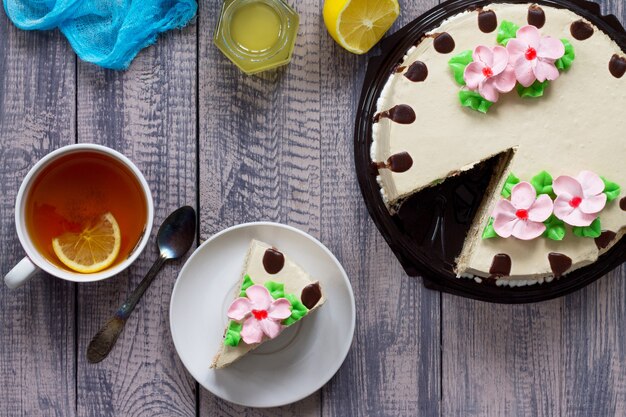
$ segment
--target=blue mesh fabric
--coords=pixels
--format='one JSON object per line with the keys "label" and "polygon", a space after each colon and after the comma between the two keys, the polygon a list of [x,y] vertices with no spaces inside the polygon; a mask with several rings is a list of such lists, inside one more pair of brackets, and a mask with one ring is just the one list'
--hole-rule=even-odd
{"label": "blue mesh fabric", "polygon": [[45,30],[59,28],[69,41],[78,56],[82,59],[106,68],[117,69],[125,69],[141,49],[155,42],[157,35],[170,29],[183,27],[195,16],[197,5],[195,0],[4,0],[4,5],[7,15],[17,27],[27,30]]}

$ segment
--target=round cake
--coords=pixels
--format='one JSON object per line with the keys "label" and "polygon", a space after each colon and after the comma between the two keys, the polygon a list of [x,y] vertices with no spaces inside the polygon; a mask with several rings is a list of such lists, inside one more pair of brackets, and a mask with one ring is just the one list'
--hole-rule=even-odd
{"label": "round cake", "polygon": [[387,81],[378,100],[372,128],[371,158],[377,169],[381,194],[390,213],[396,212],[404,200],[452,177],[464,175],[487,161],[496,161],[495,171],[456,261],[455,270],[458,277],[491,278],[508,285],[529,284],[561,277],[594,261],[621,239],[626,229],[626,201],[619,185],[626,185],[626,170],[622,167],[626,156],[626,54],[612,38],[590,22],[570,10],[545,5],[493,3],[452,16],[426,34],[410,49]]}

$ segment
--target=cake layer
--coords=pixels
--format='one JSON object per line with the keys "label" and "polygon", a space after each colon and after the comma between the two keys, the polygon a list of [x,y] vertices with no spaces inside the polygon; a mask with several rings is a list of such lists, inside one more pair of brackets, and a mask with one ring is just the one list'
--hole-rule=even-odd
{"label": "cake layer", "polygon": [[[535,99],[521,98],[514,92],[502,96],[486,115],[461,106],[458,97],[459,89],[447,64],[450,58],[466,50],[473,50],[479,45],[496,46],[497,29],[486,34],[479,29],[479,10],[468,11],[449,18],[408,51],[397,72],[390,76],[377,103],[378,116],[373,126],[372,160],[380,166],[378,179],[384,200],[392,212],[403,198],[433,184],[469,169],[487,158],[514,148],[515,154],[499,182],[485,197],[484,206],[466,240],[457,270],[459,275],[489,277],[496,254],[507,254],[511,259],[510,271],[504,279],[540,280],[554,275],[548,256],[549,252],[564,254],[572,260],[570,271],[593,262],[625,233],[626,213],[617,201],[609,202],[601,213],[602,229],[614,232],[615,237],[600,249],[595,239],[578,237],[569,232],[562,241],[539,238],[528,241],[511,238],[482,239],[481,234],[500,196],[501,185],[510,172],[525,182],[545,169],[555,177],[562,175],[576,176],[582,170],[592,171],[621,185],[626,184],[626,170],[622,167],[626,156],[626,119],[623,115],[626,104],[626,77],[617,78],[608,67],[613,55],[624,56],[624,51],[602,31],[583,22],[585,28],[591,27],[594,33],[585,40],[577,40],[571,33],[582,18],[569,10],[541,6],[546,19],[540,33],[572,42],[576,56],[573,65],[549,85],[543,97]],[[492,11],[498,22],[509,21],[521,26],[527,24],[530,4],[490,4],[481,11]],[[454,41],[454,49],[449,53],[438,52],[436,46],[436,35],[445,32]],[[405,152],[410,156],[411,164],[402,157]],[[391,170],[393,161],[400,169]]]}

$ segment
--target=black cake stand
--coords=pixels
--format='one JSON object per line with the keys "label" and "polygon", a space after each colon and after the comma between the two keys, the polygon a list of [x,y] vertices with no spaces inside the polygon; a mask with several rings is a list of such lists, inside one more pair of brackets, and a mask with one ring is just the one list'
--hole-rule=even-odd
{"label": "black cake stand", "polygon": [[[575,291],[589,284],[626,261],[626,236],[593,264],[576,270],[557,280],[521,287],[496,286],[493,281],[487,280],[479,283],[472,279],[456,278],[453,271],[454,261],[460,252],[465,237],[493,171],[496,161],[490,161],[462,176],[448,179],[442,184],[419,193],[405,201],[396,215],[390,215],[382,200],[376,178],[377,171],[370,160],[370,147],[372,139],[372,122],[376,109],[376,102],[387,79],[402,59],[407,50],[431,30],[440,25],[444,19],[469,9],[496,3],[530,3],[526,0],[514,0],[500,1],[452,0],[443,3],[427,12],[381,42],[382,55],[370,59],[357,112],[355,130],[355,160],[357,176],[366,205],[375,223],[408,275],[421,276],[426,287],[465,297],[497,303],[526,303],[552,299]],[[582,0],[538,0],[536,4],[570,9],[591,22],[618,43],[622,50],[626,52],[626,31],[614,15],[602,15],[598,4]]]}

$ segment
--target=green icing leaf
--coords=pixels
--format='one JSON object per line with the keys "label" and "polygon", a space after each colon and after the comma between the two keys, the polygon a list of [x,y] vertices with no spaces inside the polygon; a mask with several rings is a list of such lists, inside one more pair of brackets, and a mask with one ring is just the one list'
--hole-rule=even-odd
{"label": "green icing leaf", "polygon": [[473,61],[472,52],[471,50],[467,50],[451,58],[448,62],[450,68],[451,68],[455,81],[462,86],[466,85],[464,78],[464,71],[467,65]]}
{"label": "green icing leaf", "polygon": [[225,345],[234,347],[238,345],[241,339],[241,335],[240,335],[242,328],[242,324],[231,320],[227,329],[224,339],[224,343]]}
{"label": "green icing leaf", "polygon": [[509,21],[503,21],[498,29],[497,38],[496,38],[498,43],[503,46],[506,46],[510,39],[515,38],[518,30],[519,26]]}
{"label": "green icing leaf", "polygon": [[553,185],[552,187],[553,181],[552,177],[547,171],[542,171],[531,179],[530,183],[532,184],[536,191],[538,195],[542,194],[553,195]]}
{"label": "green icing leaf", "polygon": [[565,52],[564,56],[559,59],[555,61],[555,65],[558,69],[562,71],[566,70],[570,68],[575,58],[574,48],[570,42],[566,39],[561,39],[562,42],[565,48]]}
{"label": "green icing leaf", "polygon": [[598,217],[592,222],[590,226],[584,227],[573,227],[573,232],[576,236],[581,237],[595,238],[600,236],[601,232],[601,227],[600,218]]}
{"label": "green icing leaf", "polygon": [[498,235],[495,230],[493,226],[494,218],[490,217],[487,225],[484,230],[482,235],[482,239],[486,239],[498,237]]}
{"label": "green icing leaf", "polygon": [[273,281],[268,281],[263,285],[267,288],[271,295],[274,299],[283,298],[285,297],[284,292],[284,286],[282,283],[278,283]]}
{"label": "green icing leaf", "polygon": [[615,200],[619,195],[621,191],[620,186],[616,183],[610,181],[603,177],[601,177],[605,185],[604,191],[602,191],[606,194],[607,198],[607,202],[609,202]]}
{"label": "green icing leaf", "polygon": [[285,298],[291,303],[291,316],[283,321],[283,325],[288,326],[298,321],[307,314],[308,310],[302,303],[299,298],[292,294],[285,294]]}
{"label": "green icing leaf", "polygon": [[501,192],[501,195],[505,198],[509,198],[511,195],[511,191],[514,186],[520,182],[519,178],[518,178],[512,173],[510,173],[507,178]]}
{"label": "green icing leaf", "polygon": [[537,98],[543,96],[545,89],[549,84],[549,81],[539,82],[537,79],[533,84],[528,87],[525,87],[518,83],[516,86],[516,90],[519,96],[523,98]]}
{"label": "green icing leaf", "polygon": [[489,109],[494,103],[487,100],[481,96],[477,92],[466,90],[461,90],[459,93],[459,97],[461,105],[486,114]]}
{"label": "green icing leaf", "polygon": [[546,229],[544,233],[543,232],[543,237],[553,240],[559,241],[563,239],[566,233],[565,225],[563,221],[557,218],[552,214],[544,223]]}
{"label": "green icing leaf", "polygon": [[254,285],[254,283],[251,279],[249,275],[246,274],[244,277],[243,284],[242,282],[241,290],[239,296],[242,297],[246,297],[246,289],[253,285]]}

